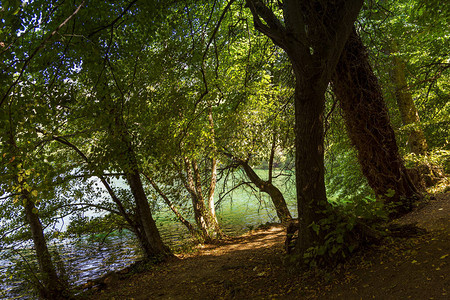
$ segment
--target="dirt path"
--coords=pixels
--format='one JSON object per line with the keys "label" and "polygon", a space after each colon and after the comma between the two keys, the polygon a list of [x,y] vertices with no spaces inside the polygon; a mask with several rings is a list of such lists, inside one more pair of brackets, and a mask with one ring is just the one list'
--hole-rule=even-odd
{"label": "dirt path", "polygon": [[410,238],[396,238],[367,250],[344,265],[340,265],[331,272],[319,274],[293,274],[288,272],[284,265],[285,257],[283,248],[284,230],[281,226],[275,226],[268,229],[255,231],[240,237],[232,239],[219,246],[205,246],[194,254],[184,255],[160,265],[144,273],[133,275],[125,280],[116,280],[105,289],[92,295],[90,299],[257,299],[450,299],[450,193],[439,196],[420,209],[399,220],[401,224],[415,223],[430,232]]}

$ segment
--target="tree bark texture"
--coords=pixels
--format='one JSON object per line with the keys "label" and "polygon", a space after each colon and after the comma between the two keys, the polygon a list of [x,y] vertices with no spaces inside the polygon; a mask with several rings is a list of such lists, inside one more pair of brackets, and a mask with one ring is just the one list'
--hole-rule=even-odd
{"label": "tree bark texture", "polygon": [[358,151],[358,157],[363,173],[377,196],[382,197],[386,203],[402,203],[393,214],[407,212],[411,207],[411,199],[420,195],[411,181],[399,153],[394,132],[391,126],[387,108],[384,101],[379,83],[370,66],[366,50],[355,30],[354,29],[346,44],[336,69],[333,81],[334,90],[341,107],[350,139]]}
{"label": "tree bark texture", "polygon": [[317,234],[310,225],[314,223],[318,224],[320,220],[326,217],[325,211],[331,207],[327,201],[324,180],[323,116],[324,108],[324,95],[320,93],[307,93],[306,87],[302,86],[296,86],[295,119],[296,123],[295,130],[297,148],[295,161],[296,169],[300,171],[296,176],[297,191],[299,228],[299,238],[294,253],[301,254],[305,253],[307,249],[322,242],[324,232]]}

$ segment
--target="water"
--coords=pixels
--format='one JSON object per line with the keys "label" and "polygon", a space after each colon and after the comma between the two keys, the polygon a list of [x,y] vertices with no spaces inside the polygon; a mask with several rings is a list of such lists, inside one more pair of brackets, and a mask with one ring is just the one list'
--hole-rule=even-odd
{"label": "water", "polygon": [[[80,285],[91,279],[97,278],[112,270],[119,270],[131,264],[140,258],[139,250],[130,232],[123,231],[105,239],[101,236],[85,237],[78,239],[69,239],[53,241],[49,245],[51,249],[57,249],[61,259],[64,263],[72,285]],[[258,193],[251,194],[249,189],[238,189],[230,196],[222,200],[217,208],[217,215],[223,232],[228,235],[238,235],[267,222],[278,222],[275,211],[267,195]],[[23,264],[14,263],[19,277],[7,275],[5,271],[12,265],[12,261],[21,261],[20,257],[16,254],[8,260],[0,260],[0,299],[31,299],[30,295],[24,289],[22,274],[19,269]],[[186,228],[180,223],[173,220],[174,216],[168,208],[164,208],[155,214],[154,217],[162,237],[167,244],[173,248],[181,247],[190,237]],[[295,192],[291,184],[285,184],[283,179],[276,179],[276,184],[282,191],[288,203],[291,214],[296,215],[295,200]],[[33,261],[33,252],[29,250],[25,258]],[[262,177],[265,172],[259,169],[258,174]]]}

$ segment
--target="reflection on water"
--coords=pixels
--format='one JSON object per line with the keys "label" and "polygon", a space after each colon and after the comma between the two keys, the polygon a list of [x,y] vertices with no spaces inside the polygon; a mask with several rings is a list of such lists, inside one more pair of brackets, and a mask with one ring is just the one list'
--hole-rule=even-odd
{"label": "reflection on water", "polygon": [[[61,260],[66,268],[70,283],[74,285],[84,284],[88,280],[100,277],[112,270],[117,270],[130,265],[140,257],[139,249],[131,234],[125,231],[107,238],[99,237],[95,238],[89,237],[77,239],[67,239],[49,245],[53,249],[57,249]],[[238,235],[267,222],[277,222],[276,214],[267,197],[261,202],[242,193],[232,201],[224,201],[216,211],[223,231],[228,235]],[[23,278],[24,272],[17,268],[25,268],[26,264],[17,262],[24,260],[16,253],[7,260],[0,260],[0,299],[31,299],[30,294],[26,291]],[[166,210],[155,214],[155,221],[165,242],[172,247],[180,246],[191,237],[183,225],[175,221],[172,213]],[[294,198],[291,191],[283,191],[291,211],[295,216]],[[19,254],[31,261],[33,257],[33,251],[28,251]],[[11,267],[15,268],[14,273],[18,273],[19,279],[5,272]],[[5,257],[1,252],[0,257]]]}

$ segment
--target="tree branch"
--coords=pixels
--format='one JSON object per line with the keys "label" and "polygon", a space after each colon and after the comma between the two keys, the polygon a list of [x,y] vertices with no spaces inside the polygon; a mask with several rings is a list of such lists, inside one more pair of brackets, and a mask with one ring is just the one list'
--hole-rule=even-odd
{"label": "tree branch", "polygon": [[[246,5],[250,10],[253,16],[254,24],[255,28],[259,31],[266,35],[273,40],[273,42],[282,48],[286,50],[285,36],[286,30],[284,26],[280,21],[268,7],[259,0],[247,0]],[[267,23],[265,25],[262,20],[263,20]]]}
{"label": "tree branch", "polygon": [[59,30],[67,24],[69,20],[73,18],[79,11],[84,4],[85,1],[83,0],[81,4],[77,7],[73,13],[68,17],[46,38],[41,43],[25,61],[23,66],[19,74],[13,84],[9,86],[8,90],[6,92],[3,96],[0,102],[0,107],[1,107],[3,103],[8,96],[11,91],[18,83],[22,77],[25,70],[33,58],[48,42]]}
{"label": "tree branch", "polygon": [[110,23],[106,25],[100,26],[99,28],[92,32],[88,35],[89,38],[101,31],[107,28],[112,27],[126,14],[137,1],[138,0],[132,0],[128,5],[118,17],[116,18]]}

